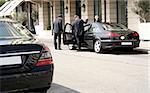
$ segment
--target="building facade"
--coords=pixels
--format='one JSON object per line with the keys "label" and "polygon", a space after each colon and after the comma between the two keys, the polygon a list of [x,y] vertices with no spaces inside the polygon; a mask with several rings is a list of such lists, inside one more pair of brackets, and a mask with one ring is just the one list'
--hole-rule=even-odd
{"label": "building facade", "polygon": [[74,19],[74,15],[76,14],[78,15],[84,20],[88,19],[90,23],[91,22],[94,21],[94,16],[97,15],[101,18],[102,22],[111,22],[120,23],[125,25],[130,29],[138,31],[138,25],[140,22],[138,15],[135,14],[132,10],[135,0],[40,0],[37,2],[38,0],[33,0],[31,1],[36,1],[38,5],[39,7],[39,25],[42,26],[43,29],[52,28],[52,24],[53,22],[57,16],[57,15],[61,14],[63,15],[64,23],[72,23]]}
{"label": "building facade", "polygon": [[[138,26],[140,22],[139,16],[135,14],[132,10],[134,6],[134,2],[138,0],[18,0],[21,1],[24,3],[18,3],[16,10],[18,14],[23,11],[25,11],[29,14],[28,15],[29,22],[32,17],[36,18],[35,19],[34,22],[37,28],[43,30],[52,29],[52,25],[55,20],[57,16],[57,15],[62,14],[63,16],[63,20],[64,24],[68,23],[72,23],[74,19],[74,15],[78,15],[84,20],[88,19],[90,23],[94,21],[94,16],[97,15],[99,16],[102,22],[107,22],[120,23],[125,25],[130,29],[138,31]],[[33,14],[37,16],[32,16]]]}

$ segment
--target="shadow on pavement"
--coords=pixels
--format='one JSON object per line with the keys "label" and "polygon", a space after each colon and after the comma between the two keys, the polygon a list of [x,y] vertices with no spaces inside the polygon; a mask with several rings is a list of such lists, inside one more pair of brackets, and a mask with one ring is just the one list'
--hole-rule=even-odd
{"label": "shadow on pavement", "polygon": [[74,90],[64,86],[54,83],[53,82],[51,86],[48,90],[46,89],[45,91],[44,87],[42,90],[42,88],[40,89],[36,89],[23,91],[15,92],[10,92],[13,93],[81,93],[81,92]]}
{"label": "shadow on pavement", "polygon": [[[136,48],[138,49],[129,50],[125,49],[121,49],[109,50],[104,50],[100,53],[98,54],[109,54],[122,55],[132,55],[145,54],[149,54],[150,50],[146,49],[142,49]],[[94,52],[94,50],[87,49],[83,49],[79,51],[75,50],[75,51],[80,52]],[[74,50],[69,50],[72,51]]]}
{"label": "shadow on pavement", "polygon": [[80,93],[80,92],[69,88],[55,83],[54,82],[51,86],[51,88],[45,93]]}
{"label": "shadow on pavement", "polygon": [[126,50],[120,50],[122,49],[118,50],[120,49],[116,50],[103,51],[103,54],[109,54],[122,55],[132,55],[145,54],[149,54],[149,52],[150,50],[144,49],[140,49]]}

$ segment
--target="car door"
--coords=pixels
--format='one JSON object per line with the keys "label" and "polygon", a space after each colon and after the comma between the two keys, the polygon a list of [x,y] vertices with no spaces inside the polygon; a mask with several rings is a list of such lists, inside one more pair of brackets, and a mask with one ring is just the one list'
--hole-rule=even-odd
{"label": "car door", "polygon": [[93,32],[95,28],[96,30],[95,25],[92,24],[90,28],[88,28],[90,29],[86,31],[84,35],[84,41],[88,46],[86,47],[92,48],[93,47],[94,33]]}
{"label": "car door", "polygon": [[67,45],[75,43],[74,42],[73,28],[73,26],[71,24],[67,23],[64,28],[63,37],[63,41],[64,45]]}

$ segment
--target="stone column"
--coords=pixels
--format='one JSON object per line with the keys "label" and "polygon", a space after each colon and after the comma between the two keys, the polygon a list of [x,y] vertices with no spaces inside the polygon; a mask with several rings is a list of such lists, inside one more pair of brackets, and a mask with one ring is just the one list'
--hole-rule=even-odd
{"label": "stone column", "polygon": [[109,8],[109,9],[108,12],[109,10],[108,16],[109,14],[108,18],[109,16],[108,21],[108,22],[112,22],[117,23],[117,7],[116,0],[110,0],[108,4]]}
{"label": "stone column", "polygon": [[74,16],[76,13],[76,4],[75,0],[65,0],[64,6],[65,10],[65,23],[72,23],[74,20]]}
{"label": "stone column", "polygon": [[[81,18],[84,20],[88,19],[89,22],[93,22],[94,18],[94,1],[92,0],[81,0]],[[85,6],[85,11],[84,8],[84,4]]]}
{"label": "stone column", "polygon": [[40,2],[39,7],[39,25],[42,30],[47,30],[48,24],[48,20],[49,22],[48,17],[48,3],[46,2]]}
{"label": "stone column", "polygon": [[53,16],[54,22],[56,18],[60,13],[60,0],[53,0]]}
{"label": "stone column", "polygon": [[132,29],[133,30],[138,31],[138,26],[140,22],[138,15],[135,14],[132,10],[132,9],[134,6],[134,1],[136,0],[128,0],[128,28]]}

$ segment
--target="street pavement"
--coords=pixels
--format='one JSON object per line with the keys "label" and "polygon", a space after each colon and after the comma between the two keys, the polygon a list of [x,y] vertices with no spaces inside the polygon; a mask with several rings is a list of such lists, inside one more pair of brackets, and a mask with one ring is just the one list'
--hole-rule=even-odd
{"label": "street pavement", "polygon": [[50,49],[52,53],[54,61],[55,68],[54,72],[53,83],[51,87],[47,92],[48,93],[149,93],[150,91],[150,55],[149,42],[143,41],[142,42],[139,48],[133,49],[135,50],[130,52],[128,51],[107,51],[103,53],[94,53],[93,51],[86,49],[81,50],[83,51],[69,50],[66,45],[65,47],[62,43],[62,49],[64,50],[55,50],[53,44],[53,39],[50,33],[51,32],[48,32],[42,36],[38,36],[38,38],[44,42]]}

